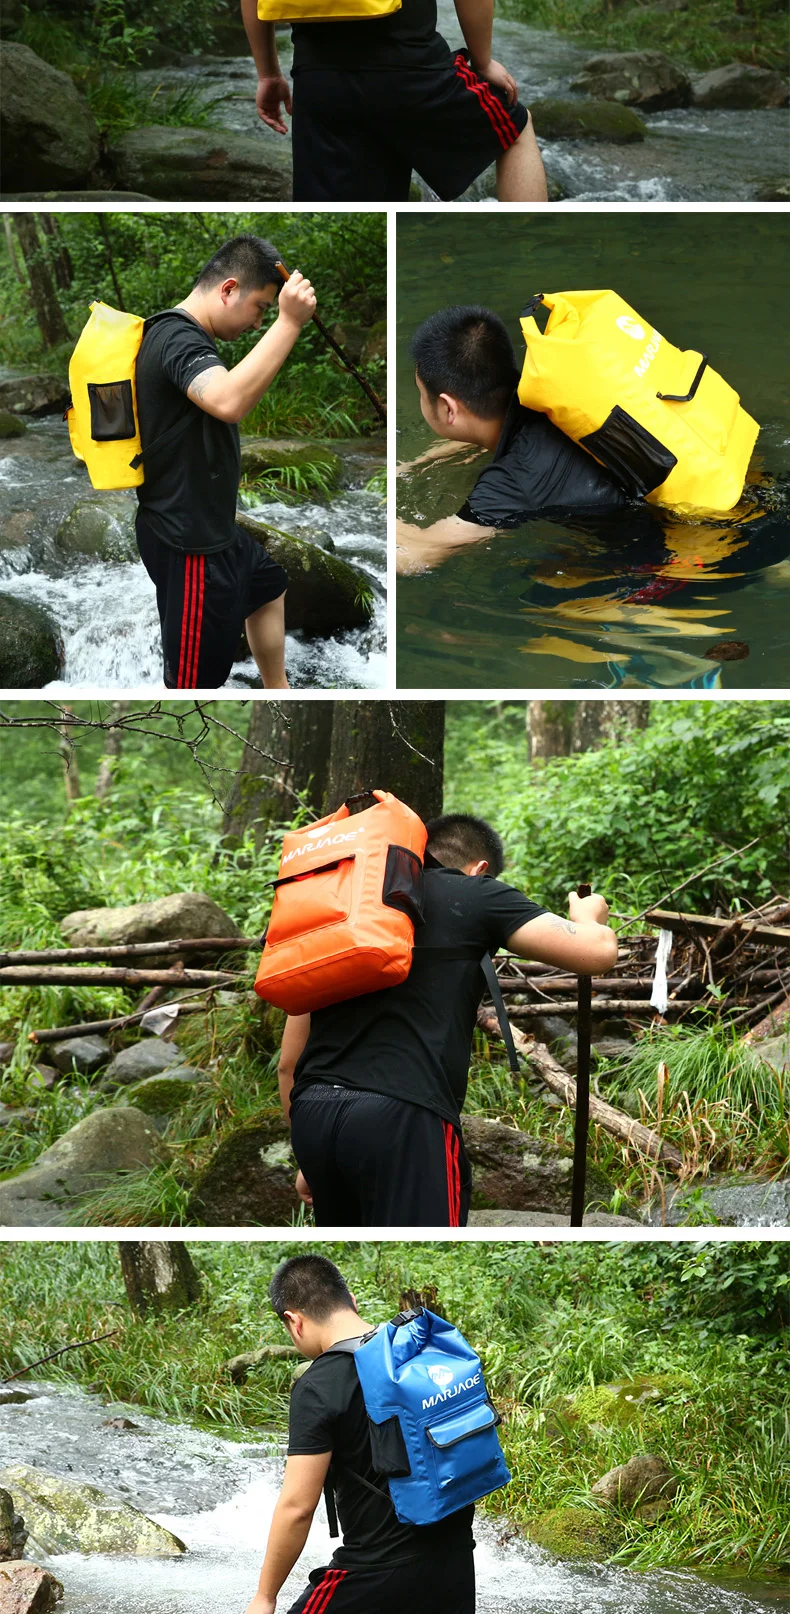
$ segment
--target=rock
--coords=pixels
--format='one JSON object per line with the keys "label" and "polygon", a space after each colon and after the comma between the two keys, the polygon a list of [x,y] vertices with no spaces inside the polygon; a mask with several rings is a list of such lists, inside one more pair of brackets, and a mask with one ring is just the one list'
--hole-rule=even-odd
{"label": "rock", "polygon": [[0,1489],[0,1561],[21,1559],[28,1537],[22,1517],[17,1513],[12,1496],[7,1490]]}
{"label": "rock", "polygon": [[[74,911],[62,920],[61,929],[68,945],[74,947],[120,945],[169,940],[210,938],[233,939],[241,934],[235,923],[214,900],[202,892],[186,892],[166,896],[153,901],[115,908],[108,907]],[[155,960],[158,967],[166,968],[178,958],[176,954]]]}
{"label": "rock", "polygon": [[23,377],[13,377],[0,382],[0,407],[16,414],[31,414],[35,416],[63,413],[69,401],[69,388],[66,379],[50,374],[36,374]]}
{"label": "rock", "polygon": [[16,689],[38,689],[59,678],[61,666],[59,639],[45,611],[37,605],[16,599],[11,595],[0,593],[0,687]]}
{"label": "rock", "polygon": [[149,201],[154,199],[141,192],[114,190],[107,191],[91,189],[83,191],[65,191],[55,190],[20,192],[0,194],[0,201],[41,201],[62,203],[111,201],[116,204],[123,202],[138,201]]}
{"label": "rock", "polygon": [[605,1559],[621,1544],[622,1530],[617,1520],[603,1509],[581,1506],[559,1506],[542,1515],[529,1526],[528,1535],[538,1545],[562,1558],[582,1558]]}
{"label": "rock", "polygon": [[543,140],[585,140],[622,144],[645,140],[648,130],[643,121],[630,107],[606,100],[574,101],[555,99],[532,100],[530,106],[536,133]]}
{"label": "rock", "polygon": [[650,1203],[643,1218],[653,1226],[718,1225],[784,1227],[790,1225],[790,1176],[770,1182],[764,1179],[725,1179],[718,1183],[706,1182],[696,1189],[677,1189],[667,1192],[664,1217],[659,1203]]}
{"label": "rock", "polygon": [[103,494],[100,500],[86,499],[78,502],[58,528],[55,541],[62,553],[70,557],[89,557],[111,562],[132,562],[140,559],[135,534],[136,499],[121,492]]}
{"label": "rock", "polygon": [[243,477],[254,479],[271,470],[292,468],[301,469],[317,468],[329,490],[334,491],[339,487],[343,470],[343,462],[339,455],[322,443],[314,443],[297,440],[286,440],[246,437],[241,442],[241,468]]}
{"label": "rock", "polygon": [[28,1078],[29,1084],[32,1088],[50,1092],[56,1085],[58,1074],[53,1067],[37,1062]]}
{"label": "rock", "polygon": [[628,1058],[633,1054],[634,1044],[631,1039],[612,1036],[606,1036],[596,1037],[593,1032],[592,1053],[595,1060],[620,1061]]}
{"label": "rock", "polygon": [[369,330],[361,356],[362,364],[365,365],[377,360],[387,360],[387,322],[385,318],[376,322]]}
{"label": "rock", "polygon": [[75,1069],[78,1075],[92,1076],[112,1058],[110,1045],[104,1037],[97,1035],[86,1035],[74,1038],[69,1038],[51,1045],[50,1054],[55,1068],[63,1074],[71,1074]]}
{"label": "rock", "polygon": [[[468,1226],[510,1227],[517,1226],[570,1226],[570,1216],[546,1212],[507,1210],[473,1210],[469,1212]],[[590,1212],[585,1214],[584,1227],[597,1227],[638,1226],[642,1225],[638,1219],[604,1212]]]}
{"label": "rock", "polygon": [[242,1383],[251,1369],[273,1361],[300,1361],[300,1354],[293,1346],[273,1345],[263,1347],[255,1352],[241,1354],[221,1364],[222,1370],[229,1374],[234,1383]]}
{"label": "rock", "polygon": [[711,109],[740,109],[779,108],[785,106],[790,98],[790,88],[779,72],[760,68],[741,62],[735,62],[711,71],[697,79],[694,88],[694,105]]}
{"label": "rock", "polygon": [[769,1065],[779,1076],[784,1076],[790,1072],[790,1035],[786,1033],[767,1038],[753,1045],[755,1051],[763,1062]]}
{"label": "rock", "polygon": [[572,89],[605,101],[614,101],[627,106],[637,106],[646,111],[655,111],[691,105],[693,92],[690,78],[661,51],[647,50],[598,54],[586,62],[580,77],[571,84]]}
{"label": "rock", "polygon": [[256,202],[290,199],[292,184],[289,148],[278,143],[276,136],[235,134],[226,130],[160,126],[148,126],[126,131],[110,143],[109,158],[121,185],[162,201],[217,201]]}
{"label": "rock", "polygon": [[238,1128],[224,1139],[197,1179],[189,1208],[190,1217],[195,1216],[206,1226],[290,1225],[301,1204],[294,1186],[297,1168],[290,1146],[289,1128],[280,1111],[273,1109],[264,1113],[255,1121]]}
{"label": "rock", "polygon": [[14,1128],[18,1130],[29,1130],[36,1121],[36,1112],[30,1108],[9,1106],[4,1104],[0,1104],[0,1130]]}
{"label": "rock", "polygon": [[42,1392],[24,1389],[16,1385],[6,1385],[0,1384],[0,1406],[9,1405],[20,1405],[37,1398]]}
{"label": "rock", "polygon": [[16,1047],[15,1041],[4,1041],[0,1043],[0,1069],[6,1069],[12,1062]]}
{"label": "rock", "polygon": [[29,1561],[18,1559],[12,1562],[0,1563],[0,1609],[3,1614],[50,1614],[63,1599],[64,1591],[62,1583],[49,1571],[41,1568]]}
{"label": "rock", "polygon": [[2,183],[4,190],[71,187],[89,184],[99,158],[99,133],[90,109],[66,73],[58,71],[23,44],[6,42],[0,44],[0,145],[3,157]]}
{"label": "rock", "polygon": [[591,1487],[591,1495],[606,1505],[630,1509],[641,1503],[651,1503],[661,1499],[669,1502],[677,1493],[680,1482],[664,1459],[653,1454],[633,1455],[626,1463],[610,1470]]}
{"label": "rock", "polygon": [[169,1116],[182,1107],[194,1094],[196,1086],[207,1083],[210,1079],[206,1072],[191,1066],[179,1066],[175,1073],[152,1075],[124,1092],[125,1101],[151,1116]]}
{"label": "rock", "polygon": [[1,408],[0,413],[0,439],[7,439],[24,435],[27,429],[26,423],[6,408]]}
{"label": "rock", "polygon": [[25,1171],[0,1182],[0,1226],[50,1226],[63,1224],[66,1214],[78,1208],[80,1196],[97,1188],[106,1188],[120,1175],[152,1166],[158,1158],[159,1146],[157,1133],[149,1119],[138,1110],[130,1107],[95,1110],[64,1134]]}
{"label": "rock", "polygon": [[760,185],[755,192],[754,199],[761,202],[777,202],[790,203],[790,184],[771,181]]}
{"label": "rock", "polygon": [[660,1375],[650,1379],[642,1378],[586,1387],[567,1398],[566,1413],[574,1423],[582,1423],[595,1432],[600,1433],[613,1429],[624,1429],[640,1423],[646,1415],[661,1407],[669,1394],[677,1394],[685,1390],[685,1384],[678,1376]]}
{"label": "rock", "polygon": [[365,574],[342,559],[298,538],[274,532],[261,522],[242,512],[237,512],[237,523],[265,546],[267,553],[285,568],[289,579],[285,605],[285,624],[287,629],[301,629],[307,636],[328,637],[339,631],[367,626],[371,616],[370,583]]}
{"label": "rock", "polygon": [[[560,1150],[501,1122],[467,1115],[463,1122],[463,1137],[472,1168],[472,1205],[477,1210],[499,1207],[508,1210],[545,1212],[569,1215],[572,1156],[561,1154]],[[588,1202],[610,1199],[613,1190],[600,1171],[589,1162],[586,1188]]]}
{"label": "rock", "polygon": [[102,1427],[107,1428],[112,1428],[124,1432],[129,1432],[131,1431],[143,1433],[140,1426],[136,1424],[126,1416],[117,1416],[107,1418],[102,1421]]}
{"label": "rock", "polygon": [[11,1491],[18,1508],[22,1509],[31,1534],[42,1551],[53,1554],[74,1552],[116,1554],[150,1557],[173,1557],[185,1551],[184,1543],[169,1531],[129,1504],[115,1501],[94,1485],[82,1483],[23,1464],[17,1464],[0,1472],[0,1483]]}
{"label": "rock", "polygon": [[172,1066],[186,1065],[186,1058],[179,1048],[158,1038],[134,1043],[117,1054],[108,1066],[101,1087],[127,1086],[143,1082],[146,1078],[155,1077]]}

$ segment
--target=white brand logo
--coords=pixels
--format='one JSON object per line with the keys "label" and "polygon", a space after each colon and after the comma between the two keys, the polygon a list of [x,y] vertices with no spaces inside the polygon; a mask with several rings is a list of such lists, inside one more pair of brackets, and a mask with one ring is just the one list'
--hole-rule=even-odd
{"label": "white brand logo", "polygon": [[[440,1394],[422,1400],[422,1410],[428,1410],[439,1405],[449,1399],[453,1399],[467,1390],[473,1389],[480,1384],[482,1375],[479,1373],[474,1376],[445,1390]],[[444,1374],[448,1371],[437,1367],[437,1369],[428,1369],[430,1377],[438,1383],[435,1374],[439,1373]],[[452,1379],[451,1371],[448,1378]]]}
{"label": "white brand logo", "polygon": [[355,839],[363,830],[360,828],[336,834],[326,834],[323,828],[320,832],[320,838],[315,838],[309,843],[294,848],[282,857],[281,867],[283,867],[293,859],[315,851],[321,848],[343,844]]}
{"label": "white brand logo", "polygon": [[634,374],[639,378],[644,376],[658,352],[663,338],[660,333],[654,329],[651,333],[651,337],[638,362],[634,367]]}
{"label": "white brand logo", "polygon": [[623,332],[635,340],[640,341],[644,340],[646,332],[643,326],[629,315],[624,315],[617,318],[616,323],[617,327]]}
{"label": "white brand logo", "polygon": [[453,1374],[449,1368],[438,1366],[428,1367],[428,1373],[433,1383],[437,1385],[440,1389],[444,1388],[452,1382]]}

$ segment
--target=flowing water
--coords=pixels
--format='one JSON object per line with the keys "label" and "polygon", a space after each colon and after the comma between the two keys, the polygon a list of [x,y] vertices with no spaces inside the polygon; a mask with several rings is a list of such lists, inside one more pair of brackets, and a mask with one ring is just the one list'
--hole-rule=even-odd
{"label": "flowing water", "polygon": [[[548,173],[568,197],[578,201],[730,201],[751,199],[761,185],[788,181],[787,120],[783,110],[709,111],[690,109],[641,114],[650,131],[644,143],[631,145],[563,141],[541,142]],[[291,140],[263,129],[255,111],[256,72],[250,58],[186,57],[177,65],[140,74],[140,82],[152,92],[158,88],[195,91],[204,99],[215,102],[214,116],[219,126],[246,134],[257,133],[267,145]],[[514,73],[523,102],[557,96],[576,99],[568,86],[594,51],[545,30],[534,29],[522,23],[497,19],[494,28],[494,53]],[[443,35],[454,49],[464,44],[452,0],[438,0],[439,24]],[[476,200],[491,195],[494,171],[489,169],[468,194]],[[279,50],[286,73],[291,61],[290,46],[284,38]],[[436,203],[435,195],[423,185],[423,199]]]}
{"label": "flowing water", "polygon": [[[58,693],[66,682],[73,691],[98,685],[106,689],[163,689],[159,629],[154,589],[141,563],[66,559],[54,540],[57,530],[76,502],[91,495],[87,475],[71,454],[67,434],[59,418],[47,417],[29,424],[25,436],[0,442],[0,591],[43,607],[57,628],[63,643],[62,681],[47,687]],[[332,539],[337,555],[358,567],[373,591],[374,615],[368,628],[341,632],[328,639],[307,638],[300,631],[286,634],[286,667],[292,688],[376,688],[386,682],[386,506],[380,497],[363,489],[383,458],[362,442],[343,450],[348,486],[326,504],[257,503],[245,495],[245,508],[260,519],[295,535],[319,531]],[[236,663],[226,689],[262,687],[255,664],[251,659]],[[136,508],[135,494],[127,494],[130,510]]]}
{"label": "flowing water", "polygon": [[[148,1559],[70,1554],[49,1558],[46,1563],[66,1587],[63,1614],[242,1614],[255,1588],[283,1466],[276,1442],[238,1443],[153,1419],[133,1407],[106,1404],[77,1390],[41,1385],[42,1395],[21,1406],[0,1406],[0,1467],[20,1459],[70,1478],[92,1482],[149,1513],[185,1541],[189,1552],[175,1559]],[[621,1568],[557,1560],[529,1544],[518,1545],[483,1522],[477,1525],[477,1614],[667,1614],[771,1614],[788,1603],[785,1592],[775,1583],[716,1583],[688,1573],[656,1572],[637,1574]],[[289,1579],[277,1604],[285,1611],[304,1585],[307,1571],[329,1562],[330,1545],[321,1507],[299,1567]],[[138,1427],[128,1431],[105,1427],[104,1420],[122,1413]]]}
{"label": "flowing water", "polygon": [[[677,346],[705,351],[762,427],[750,476],[765,475],[770,484],[742,502],[739,521],[689,522],[646,509],[586,524],[535,520],[472,545],[398,584],[398,679],[401,687],[774,688],[790,683],[787,622],[790,603],[790,402],[778,334],[784,323],[788,219],[777,215],[564,214],[523,216],[462,214],[411,214],[398,221],[398,461],[411,462],[435,441],[420,413],[408,343],[419,322],[438,308],[455,303],[482,303],[508,323],[520,362],[524,349],[517,315],[535,289],[613,287]],[[464,455],[417,468],[398,478],[398,511],[403,520],[424,527],[459,510],[488,457]]]}

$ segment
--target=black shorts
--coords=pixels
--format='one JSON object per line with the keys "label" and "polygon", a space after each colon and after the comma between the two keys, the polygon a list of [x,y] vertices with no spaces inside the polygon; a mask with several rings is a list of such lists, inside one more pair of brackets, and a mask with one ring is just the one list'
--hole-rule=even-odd
{"label": "black shorts", "polygon": [[153,535],[142,510],[138,511],[136,525],[137,544],[141,558],[156,588],[162,638],[165,685],[172,689],[220,689],[228,678],[237,655],[246,618],[285,592],[288,580],[286,572],[249,533],[236,526],[234,542],[220,551],[207,555],[179,552]]}
{"label": "black shorts", "polygon": [[407,201],[412,171],[416,170],[442,201],[455,199],[504,152],[516,142],[527,124],[528,112],[520,103],[509,108],[503,93],[472,73],[465,53],[459,52],[446,67],[387,71],[304,70],[294,75],[292,136],[293,140],[294,201]]}
{"label": "black shorts", "polygon": [[287,1614],[405,1614],[475,1614],[475,1574],[472,1550],[439,1551],[429,1558],[424,1555],[391,1566],[342,1568],[333,1566],[315,1571],[310,1575],[308,1587],[290,1608]]}
{"label": "black shorts", "polygon": [[292,1146],[298,1163],[311,1189],[316,1223],[320,1226],[433,1226],[451,1227],[466,1226],[470,1202],[471,1174],[460,1129],[426,1108],[384,1095],[316,1082],[296,1091],[291,1108]]}

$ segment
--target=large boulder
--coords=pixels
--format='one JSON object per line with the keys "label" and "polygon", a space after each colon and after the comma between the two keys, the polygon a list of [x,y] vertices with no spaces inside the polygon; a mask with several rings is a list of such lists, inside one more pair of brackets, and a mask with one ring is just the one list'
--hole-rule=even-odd
{"label": "large boulder", "polygon": [[119,182],[127,188],[140,191],[153,198],[169,201],[215,201],[226,204],[228,200],[256,202],[290,199],[292,186],[290,157],[287,146],[278,144],[277,136],[243,135],[221,130],[150,125],[122,133],[110,146],[109,157]]}
{"label": "large boulder", "polygon": [[[527,1226],[570,1226],[570,1216],[543,1211],[495,1210],[471,1210],[468,1219],[468,1226],[504,1227]],[[595,1211],[584,1214],[584,1227],[617,1227],[642,1225],[637,1218]]]}
{"label": "large boulder", "polygon": [[89,184],[99,158],[99,133],[90,109],[66,73],[58,71],[23,44],[8,42],[0,43],[0,148],[2,152],[2,187],[5,192],[49,187],[70,188]]}
{"label": "large boulder", "polygon": [[[114,908],[98,908],[74,911],[63,919],[61,928],[68,945],[75,948],[165,941],[169,940],[211,938],[234,939],[242,934],[235,923],[213,899],[201,892],[181,892],[147,902]],[[175,960],[175,956],[167,955],[158,961],[162,969]]]}
{"label": "large boulder", "polygon": [[170,1071],[151,1076],[137,1083],[125,1093],[125,1100],[149,1115],[164,1118],[177,1112],[195,1093],[196,1087],[204,1086],[210,1079],[207,1073],[195,1067],[180,1066],[174,1071]]}
{"label": "large boulder", "polygon": [[0,382],[0,406],[16,414],[29,414],[40,416],[63,412],[68,404],[69,394],[68,382],[64,378],[48,373],[8,378]]}
{"label": "large boulder", "polygon": [[579,78],[572,82],[571,88],[595,98],[641,108],[647,112],[691,105],[693,92],[691,82],[685,72],[677,66],[660,50],[601,53],[586,62]]}
{"label": "large boulder", "polygon": [[0,1226],[61,1226],[69,1213],[78,1209],[80,1197],[94,1189],[108,1187],[121,1176],[153,1166],[158,1158],[159,1144],[158,1135],[151,1121],[137,1109],[130,1107],[95,1110],[64,1134],[27,1169],[0,1182]]}
{"label": "large boulder", "polygon": [[17,1464],[0,1472],[0,1483],[11,1492],[17,1507],[23,1511],[32,1537],[43,1552],[54,1554],[77,1552],[159,1557],[176,1557],[186,1550],[183,1542],[169,1531],[129,1504],[114,1500],[96,1486],[65,1478],[25,1464]]}
{"label": "large boulder", "polygon": [[622,1543],[622,1528],[615,1516],[602,1508],[580,1505],[561,1505],[536,1518],[528,1527],[529,1536],[537,1545],[561,1558],[589,1558],[597,1562],[608,1558]]}
{"label": "large boulder", "polygon": [[[472,1203],[475,1209],[501,1209],[569,1215],[573,1158],[538,1139],[500,1122],[467,1115],[463,1122],[463,1137],[472,1168]],[[588,1161],[587,1202],[609,1201],[613,1189],[597,1168]]]}
{"label": "large boulder", "polygon": [[[335,451],[324,444],[295,440],[269,439],[257,437],[244,437],[241,444],[241,470],[244,477],[253,479],[271,470],[287,470],[291,468],[308,471],[311,467],[315,467],[328,490],[333,491],[339,487],[343,469],[343,461]],[[272,489],[273,497],[277,497],[276,490]]]}
{"label": "large boulder", "polygon": [[372,603],[369,580],[364,573],[340,558],[307,541],[274,531],[244,512],[237,512],[237,523],[261,543],[271,557],[284,567],[288,575],[288,588],[285,604],[285,624],[287,629],[302,630],[308,636],[329,637],[340,631],[368,626],[372,613]]}
{"label": "large boulder", "polygon": [[790,88],[780,72],[764,69],[741,62],[735,62],[711,71],[698,78],[694,87],[694,104],[708,109],[740,109],[779,108],[787,105],[790,94]]}
{"label": "large boulder", "polygon": [[148,1041],[141,1041],[122,1050],[109,1064],[102,1083],[102,1087],[130,1086],[153,1076],[157,1076],[171,1067],[184,1065],[187,1059],[178,1047],[155,1038]]}
{"label": "large boulder", "polygon": [[51,1061],[61,1074],[70,1075],[75,1071],[78,1075],[91,1076],[107,1064],[111,1057],[111,1047],[104,1037],[94,1034],[90,1034],[80,1037],[68,1038],[53,1044],[49,1050]]}
{"label": "large boulder", "polygon": [[136,499],[122,492],[105,494],[99,499],[79,500],[57,529],[56,542],[61,552],[69,557],[89,557],[111,562],[130,562],[140,559],[135,534]]}
{"label": "large boulder", "polygon": [[536,133],[541,140],[582,140],[620,144],[631,143],[644,140],[648,132],[645,123],[631,107],[607,100],[566,100],[552,98],[531,101],[530,106]]}
{"label": "large boulder", "polygon": [[7,439],[22,436],[27,430],[26,424],[20,417],[6,408],[0,408],[0,439]]}
{"label": "large boulder", "polygon": [[28,1536],[22,1517],[16,1510],[13,1498],[8,1490],[0,1488],[0,1560],[5,1561],[21,1558]]}
{"label": "large boulder", "polygon": [[206,1226],[290,1226],[301,1205],[295,1186],[297,1165],[291,1150],[289,1129],[281,1112],[275,1109],[264,1113],[255,1121],[240,1127],[224,1139],[197,1179],[189,1208],[190,1214]]}
{"label": "large boulder", "polygon": [[667,1192],[663,1205],[655,1200],[647,1209],[644,1219],[654,1226],[702,1225],[707,1219],[711,1225],[729,1225],[747,1227],[785,1227],[790,1225],[790,1175],[773,1181],[744,1177],[705,1182],[697,1187],[680,1187]]}
{"label": "large boulder", "polygon": [[16,1560],[0,1564],[0,1609],[3,1614],[51,1614],[63,1599],[64,1591],[62,1583],[48,1570],[42,1568],[27,1560]]}
{"label": "large boulder", "polygon": [[679,1480],[663,1457],[650,1454],[636,1454],[625,1463],[610,1470],[591,1487],[591,1495],[600,1503],[630,1510],[641,1504],[674,1498],[679,1488]]}
{"label": "large boulder", "polygon": [[19,600],[11,595],[0,593],[0,687],[16,689],[37,689],[59,678],[61,668],[60,645],[56,631],[45,611],[38,605]]}

